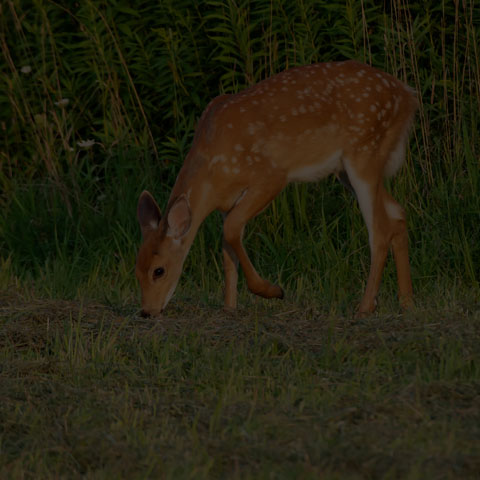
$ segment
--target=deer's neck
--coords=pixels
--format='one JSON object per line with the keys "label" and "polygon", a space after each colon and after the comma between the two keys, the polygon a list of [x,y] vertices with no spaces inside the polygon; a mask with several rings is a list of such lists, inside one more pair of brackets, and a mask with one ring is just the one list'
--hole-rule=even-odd
{"label": "deer's neck", "polygon": [[199,162],[193,163],[189,157],[180,171],[175,184],[172,190],[167,207],[167,211],[179,196],[185,195],[191,212],[191,227],[186,239],[186,243],[189,248],[194,239],[198,229],[204,220],[215,208],[212,193],[212,186],[208,180],[208,173],[205,169],[204,162]]}

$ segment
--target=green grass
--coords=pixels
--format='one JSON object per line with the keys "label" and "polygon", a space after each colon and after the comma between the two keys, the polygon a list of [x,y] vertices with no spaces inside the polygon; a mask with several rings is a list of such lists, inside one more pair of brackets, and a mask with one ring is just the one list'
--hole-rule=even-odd
{"label": "green grass", "polygon": [[[480,467],[479,401],[480,153],[480,11],[472,2],[408,2],[343,1],[215,0],[109,1],[55,2],[51,0],[7,0],[0,3],[0,478],[229,478],[424,479],[477,478]],[[352,317],[366,282],[369,258],[367,233],[354,197],[332,178],[313,185],[290,185],[261,216],[248,224],[245,244],[259,273],[285,287],[285,302],[269,302],[250,296],[240,273],[240,310],[234,316],[222,313],[221,216],[213,213],[199,230],[173,301],[161,322],[138,318],[139,301],[133,266],[141,235],[134,214],[139,193],[147,187],[163,207],[192,140],[196,121],[211,98],[223,92],[234,92],[291,66],[353,57],[396,75],[417,90],[420,103],[404,167],[387,187],[406,209],[416,308],[399,315],[393,261],[387,262],[376,316],[354,323]],[[80,146],[84,140],[95,140],[91,147]]]}
{"label": "green grass", "polygon": [[252,301],[235,315],[177,300],[162,321],[143,321],[130,312],[136,307],[130,304],[118,311],[99,303],[26,298],[19,290],[8,289],[1,295],[1,334],[0,475],[5,478],[259,478],[388,478],[425,479],[476,478],[480,465],[480,411],[478,401],[480,394],[480,311],[474,303],[452,302],[450,308],[427,305],[403,316],[387,314],[354,323],[350,317],[321,315],[315,308],[303,308],[295,304],[267,306],[265,302]]}

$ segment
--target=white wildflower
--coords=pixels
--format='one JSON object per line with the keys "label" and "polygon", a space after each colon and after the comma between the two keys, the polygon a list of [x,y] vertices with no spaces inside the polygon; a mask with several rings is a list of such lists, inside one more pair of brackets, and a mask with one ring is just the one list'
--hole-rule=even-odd
{"label": "white wildflower", "polygon": [[23,74],[27,74],[31,72],[32,69],[30,65],[26,65],[22,66],[20,70]]}
{"label": "white wildflower", "polygon": [[59,107],[66,107],[69,103],[69,99],[67,98],[63,98],[56,102],[54,102],[55,105]]}
{"label": "white wildflower", "polygon": [[34,120],[37,125],[45,127],[48,125],[47,118],[45,114],[44,113],[34,114]]}
{"label": "white wildflower", "polygon": [[89,139],[87,140],[77,141],[77,144],[79,147],[87,149],[92,147],[95,143],[95,141],[91,139]]}

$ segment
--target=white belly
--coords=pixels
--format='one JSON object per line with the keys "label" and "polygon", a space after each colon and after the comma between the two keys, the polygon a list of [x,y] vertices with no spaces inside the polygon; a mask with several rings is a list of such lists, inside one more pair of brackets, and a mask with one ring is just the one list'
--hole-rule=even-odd
{"label": "white belly", "polygon": [[301,166],[293,169],[288,172],[287,178],[289,182],[311,182],[316,181],[342,169],[341,163],[342,151],[338,150],[331,155],[331,156],[321,160],[319,162]]}

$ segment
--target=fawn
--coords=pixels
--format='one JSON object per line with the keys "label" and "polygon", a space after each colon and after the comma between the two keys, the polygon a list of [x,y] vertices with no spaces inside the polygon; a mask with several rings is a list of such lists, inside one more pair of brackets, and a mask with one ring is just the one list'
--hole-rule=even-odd
{"label": "fawn", "polygon": [[179,280],[184,262],[199,227],[208,214],[216,209],[223,213],[223,255],[225,278],[224,308],[235,309],[237,304],[237,265],[241,265],[250,291],[265,298],[283,298],[283,289],[259,276],[241,243],[246,223],[266,208],[289,182],[311,182],[333,174],[352,186],[368,229],[371,263],[366,289],[358,309],[359,316],[373,312],[388,250],[392,246],[396,267],[401,306],[407,307],[412,304],[412,289],[408,251],[408,241],[404,210],[384,188],[383,179],[396,173],[404,161],[408,135],[418,104],[414,91],[393,76],[355,61],[316,64],[289,69],[235,94],[218,96],[207,106],[198,123],[192,146],[178,175],[163,216],[152,195],[145,190],[140,196],[136,213],[144,239],[137,256],[136,273],[142,291],[142,315],[159,314],[167,305]]}

